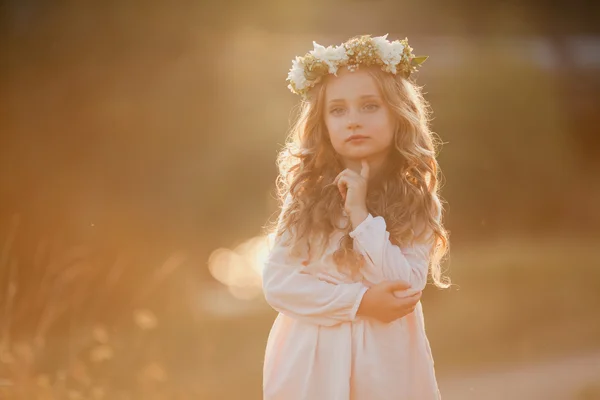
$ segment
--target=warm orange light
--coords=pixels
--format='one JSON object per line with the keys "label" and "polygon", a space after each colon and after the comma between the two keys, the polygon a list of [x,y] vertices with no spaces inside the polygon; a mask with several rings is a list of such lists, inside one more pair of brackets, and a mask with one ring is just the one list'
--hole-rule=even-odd
{"label": "warm orange light", "polygon": [[214,250],[208,259],[208,268],[213,277],[220,282],[228,287],[230,293],[236,298],[249,300],[257,297],[261,294],[262,286],[262,270],[269,251],[269,238],[266,236],[258,236],[247,240],[233,249],[221,248]]}

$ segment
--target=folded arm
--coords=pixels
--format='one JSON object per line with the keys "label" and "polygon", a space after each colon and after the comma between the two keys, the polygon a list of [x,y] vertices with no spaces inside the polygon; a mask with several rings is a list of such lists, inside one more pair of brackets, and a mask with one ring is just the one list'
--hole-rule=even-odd
{"label": "folded arm", "polygon": [[414,290],[423,290],[427,282],[430,254],[433,244],[432,242],[420,243],[415,242],[413,246],[399,247],[391,243],[384,218],[380,216],[374,217],[370,214],[349,234],[354,240],[354,248],[366,257],[366,262],[363,272],[365,279],[374,284],[387,280],[403,280],[409,282]]}
{"label": "folded arm", "polygon": [[287,253],[288,248],[281,244],[286,237],[285,232],[283,237],[278,239],[274,245],[264,266],[263,275],[263,290],[267,303],[277,311],[290,317],[320,325],[332,326],[344,322],[353,321],[367,287],[361,282],[356,283],[338,284],[324,281],[315,276],[303,271],[300,258],[290,257]]}

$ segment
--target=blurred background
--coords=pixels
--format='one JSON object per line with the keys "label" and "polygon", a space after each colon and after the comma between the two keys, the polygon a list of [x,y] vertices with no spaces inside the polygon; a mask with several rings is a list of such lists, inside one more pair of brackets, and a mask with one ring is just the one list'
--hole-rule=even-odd
{"label": "blurred background", "polygon": [[451,254],[444,267],[455,285],[446,291],[428,287],[422,296],[427,327],[443,399],[600,399],[600,257],[596,249],[600,236],[600,8],[583,2],[520,1],[516,2],[349,0],[286,2],[271,0],[217,2],[14,0],[1,2],[0,149],[0,398],[10,399],[260,399],[264,348],[275,314],[263,300],[260,285],[261,262],[269,250],[264,226],[277,217],[275,158],[284,141],[298,98],[287,89],[285,80],[293,58],[312,49],[312,40],[327,46],[359,34],[388,35],[390,39],[408,38],[416,54],[431,56],[417,76],[434,111],[433,129],[445,143],[438,158],[444,175],[445,221],[451,233]]}

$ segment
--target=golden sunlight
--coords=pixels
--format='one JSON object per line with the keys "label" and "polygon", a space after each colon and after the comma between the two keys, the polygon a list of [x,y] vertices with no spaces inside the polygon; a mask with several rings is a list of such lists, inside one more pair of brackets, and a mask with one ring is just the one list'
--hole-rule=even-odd
{"label": "golden sunlight", "polygon": [[217,281],[227,286],[230,293],[236,298],[246,300],[251,300],[257,298],[262,292],[262,272],[264,263],[268,255],[271,241],[269,237],[264,235],[252,238],[245,241],[233,249],[221,248],[214,250],[208,259],[208,267],[211,274]]}

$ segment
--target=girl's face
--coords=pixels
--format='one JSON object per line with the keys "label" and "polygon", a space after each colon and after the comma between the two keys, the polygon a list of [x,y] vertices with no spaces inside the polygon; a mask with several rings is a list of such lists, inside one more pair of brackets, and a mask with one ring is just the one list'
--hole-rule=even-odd
{"label": "girl's face", "polygon": [[338,72],[338,76],[330,76],[326,89],[324,107],[324,119],[333,148],[342,158],[347,168],[360,165],[361,159],[366,159],[372,167],[378,168],[384,163],[392,144],[394,136],[394,120],[380,93],[375,81],[365,68],[352,72],[344,68]]}

